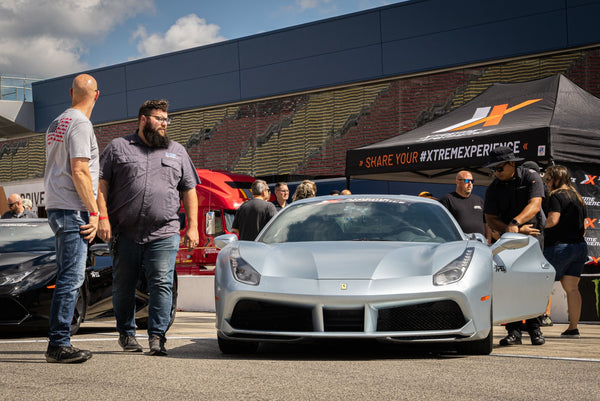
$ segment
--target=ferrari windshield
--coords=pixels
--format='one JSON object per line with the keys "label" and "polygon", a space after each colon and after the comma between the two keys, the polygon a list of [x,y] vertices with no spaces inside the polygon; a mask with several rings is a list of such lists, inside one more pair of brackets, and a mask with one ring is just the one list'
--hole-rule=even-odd
{"label": "ferrari windshield", "polygon": [[0,227],[0,253],[41,251],[53,251],[55,248],[55,238],[51,229],[46,220],[16,219],[2,220]]}
{"label": "ferrari windshield", "polygon": [[316,241],[376,241],[443,242],[462,240],[461,234],[441,205],[418,201],[414,201],[397,198],[373,198],[340,199],[336,198],[310,203],[290,205],[277,215],[272,223],[257,240],[262,242],[271,243]]}

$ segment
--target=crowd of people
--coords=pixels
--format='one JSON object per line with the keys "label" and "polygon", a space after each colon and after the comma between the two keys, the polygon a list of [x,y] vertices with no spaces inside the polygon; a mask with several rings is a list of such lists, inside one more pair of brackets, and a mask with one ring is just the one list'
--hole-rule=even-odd
{"label": "crowd of people", "polygon": [[[49,320],[49,341],[45,356],[51,363],[80,363],[92,358],[92,352],[72,347],[70,339],[70,327],[78,291],[83,283],[88,244],[97,238],[109,243],[113,260],[113,300],[119,344],[125,352],[141,352],[143,348],[136,338],[135,313],[135,288],[140,272],[146,276],[149,291],[148,334],[150,355],[166,356],[166,333],[170,324],[175,261],[180,242],[179,204],[182,200],[188,222],[182,243],[193,249],[198,245],[198,202],[195,188],[200,182],[194,165],[183,146],[169,139],[167,128],[170,122],[167,100],[148,100],[139,108],[137,129],[132,134],[113,139],[100,154],[90,117],[100,94],[95,78],[85,73],[75,77],[70,93],[72,104],[51,123],[46,132],[46,172],[44,180],[48,221],[55,235],[58,271]],[[579,338],[578,323],[581,311],[581,297],[577,286],[588,254],[584,234],[585,204],[572,184],[569,172],[564,166],[551,166],[545,170],[543,181],[536,163],[517,166],[520,161],[509,147],[496,147],[490,154],[489,168],[495,178],[486,190],[485,200],[473,193],[475,181],[470,170],[459,171],[456,177],[456,190],[440,198],[439,202],[448,209],[465,233],[480,233],[491,244],[505,232],[522,233],[536,238],[546,258],[556,268],[556,281],[560,281],[567,295],[569,326],[562,336]],[[308,179],[300,183],[291,197],[287,183],[279,182],[274,187],[274,201],[266,181],[256,179],[251,188],[253,198],[241,205],[235,216],[232,227],[241,240],[253,240],[272,217],[292,203],[318,195],[316,184]],[[533,345],[546,343],[540,328],[540,317],[506,324],[507,335],[499,342],[501,346],[521,344],[521,331],[525,327]],[[1,218],[36,218],[30,201],[15,193],[8,197],[8,210]],[[436,199],[429,191],[422,191],[419,196]],[[330,195],[349,195],[350,191],[345,189]]]}
{"label": "crowd of people", "polygon": [[[474,180],[471,172],[464,170],[456,174],[456,190],[443,196],[439,200],[455,218],[465,233],[482,233],[490,245],[498,240],[503,233],[510,232],[525,234],[536,238],[545,257],[556,270],[555,281],[559,281],[566,294],[569,326],[560,336],[568,338],[579,338],[578,322],[581,314],[582,300],[579,288],[579,282],[587,257],[584,222],[586,215],[585,204],[573,184],[569,171],[565,166],[557,165],[550,166],[542,173],[538,164],[528,160],[517,166],[524,159],[516,157],[512,149],[501,146],[490,151],[490,160],[484,167],[489,168],[494,178],[486,190],[485,200],[473,193]],[[540,327],[553,325],[550,315],[550,300],[545,313],[538,317],[506,324],[507,333],[498,345],[507,346],[522,344],[522,330],[527,329],[532,345],[542,345],[546,342]],[[422,191],[418,196],[438,200],[430,191]]]}

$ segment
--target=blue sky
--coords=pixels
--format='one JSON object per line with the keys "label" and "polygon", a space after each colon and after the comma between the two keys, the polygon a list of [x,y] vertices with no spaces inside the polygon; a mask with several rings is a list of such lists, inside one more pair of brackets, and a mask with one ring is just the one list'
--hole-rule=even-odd
{"label": "blue sky", "polygon": [[0,75],[12,75],[47,78],[119,63],[141,58],[242,37],[400,2],[397,0],[173,0],[169,1],[153,0],[1,0],[0,5]]}

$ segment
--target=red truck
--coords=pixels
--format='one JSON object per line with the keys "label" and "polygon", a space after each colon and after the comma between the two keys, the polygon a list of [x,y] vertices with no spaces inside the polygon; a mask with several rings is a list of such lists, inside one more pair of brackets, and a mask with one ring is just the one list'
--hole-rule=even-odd
{"label": "red truck", "polygon": [[[251,198],[251,184],[256,180],[251,176],[216,170],[196,169],[202,184],[197,185],[196,190],[198,198],[198,218],[199,246],[190,251],[182,242],[176,260],[177,275],[213,275],[218,251],[214,244],[214,237],[226,233],[232,233],[231,227],[237,208],[245,201]],[[182,205],[179,214],[182,228],[181,233],[181,239],[185,232],[185,212]]]}

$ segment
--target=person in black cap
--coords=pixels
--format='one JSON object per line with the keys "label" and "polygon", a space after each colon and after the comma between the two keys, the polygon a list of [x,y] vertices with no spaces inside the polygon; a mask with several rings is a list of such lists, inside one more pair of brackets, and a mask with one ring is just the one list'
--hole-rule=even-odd
{"label": "person in black cap", "polygon": [[[544,188],[542,179],[537,172],[528,168],[516,167],[516,162],[525,159],[516,157],[512,149],[504,146],[498,146],[490,152],[490,162],[483,167],[490,168],[495,178],[487,188],[484,205],[484,212],[487,223],[494,230],[500,233],[510,232],[526,234],[536,237],[540,244],[540,248],[543,249],[543,231],[541,205],[544,198]],[[501,346],[522,344],[521,333],[522,321],[517,321],[506,324],[507,336],[500,341]],[[539,317],[526,319],[526,327],[533,345],[541,345],[546,343],[541,331]]]}

